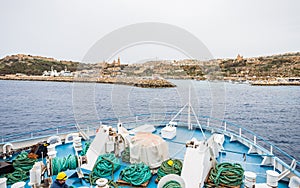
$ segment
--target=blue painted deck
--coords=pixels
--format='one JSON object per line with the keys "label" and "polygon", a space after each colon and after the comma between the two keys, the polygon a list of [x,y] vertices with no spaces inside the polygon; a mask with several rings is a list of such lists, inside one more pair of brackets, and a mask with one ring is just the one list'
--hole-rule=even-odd
{"label": "blue painted deck", "polygon": [[[266,170],[273,170],[273,167],[261,166],[262,156],[255,154],[247,154],[249,148],[237,141],[231,142],[229,137],[225,136],[224,150],[221,154],[217,159],[218,162],[226,162],[237,163],[241,164],[245,171],[251,171],[257,173],[256,183],[266,183]],[[186,148],[185,145],[186,141],[190,140],[194,137],[200,140],[204,140],[203,136],[200,129],[196,128],[195,122],[191,122],[194,124],[194,130],[188,130],[186,126],[177,126],[177,136],[171,140],[166,140],[169,144],[169,149],[170,157],[174,159],[179,159],[183,160]],[[156,129],[155,134],[160,134],[160,131],[168,121],[167,120],[172,118],[164,116],[162,121],[151,122],[146,119],[142,116],[140,116],[138,121],[131,120],[126,123],[122,120],[124,127],[129,129],[146,123],[156,125]],[[64,144],[56,147],[56,149],[58,152],[57,157],[62,157],[66,156],[70,154],[74,154],[73,144]],[[72,185],[75,187],[89,187],[89,184],[76,178],[70,178],[66,181],[68,185]],[[125,168],[128,164],[121,162],[121,168],[114,173],[114,182],[119,178],[120,171]],[[112,119],[102,120],[107,124],[112,125],[116,125],[119,120],[114,118]],[[156,175],[154,175],[149,183],[148,187],[152,188],[156,188],[158,184],[155,184]],[[288,182],[280,181],[278,185],[279,188],[283,188],[288,187]],[[208,130],[204,132],[207,138],[208,138],[213,134]],[[65,172],[70,176],[76,172],[73,170],[69,170]],[[202,123],[204,124],[208,117],[202,117]],[[216,130],[221,133],[222,131],[222,127],[217,127]],[[68,127],[68,132],[71,130],[75,130],[73,125],[73,127]],[[91,128],[87,128],[91,131],[95,131],[95,127]],[[58,133],[58,128],[53,131]],[[238,125],[234,128],[240,128]],[[236,126],[228,124],[228,126]],[[238,135],[238,131],[234,133]],[[27,183],[25,187],[29,187]],[[106,178],[111,179],[111,176]],[[201,126],[205,129],[207,127]],[[184,125],[184,123],[178,125]],[[6,139],[12,139],[11,137]],[[246,161],[244,157],[244,156],[246,156]],[[53,181],[56,176],[53,177]],[[65,128],[67,126],[62,126]],[[171,114],[171,116],[175,114]]]}
{"label": "blue painted deck", "polygon": [[[262,162],[262,157],[258,155],[252,154],[247,155],[248,150],[249,148],[245,146],[238,142],[230,142],[230,137],[225,137],[224,148],[226,152],[222,152],[222,153],[217,159],[218,162],[225,162],[238,163],[242,165],[245,171],[251,171],[257,173],[256,183],[266,183],[266,170],[273,170],[273,167],[260,166],[261,160]],[[185,151],[185,143],[188,137],[190,140],[193,136],[199,140],[203,140],[203,137],[201,133],[198,129],[191,131],[187,130],[187,128],[181,127],[177,129],[177,135],[173,140],[168,140],[169,146],[170,157],[174,159],[179,159],[183,160]],[[58,146],[57,145],[58,157],[62,157],[71,154],[75,154],[73,148],[72,144],[67,144]],[[76,187],[89,186],[85,181],[80,182],[78,178],[72,178],[67,180],[67,183]],[[114,173],[114,182],[119,178],[120,171],[130,164],[121,162],[121,168]],[[156,188],[157,184],[154,182],[157,176],[154,174],[148,186],[150,188]],[[288,182],[280,181],[277,187],[281,188],[288,187]],[[74,170],[70,170],[66,172],[68,176],[72,175],[74,172]],[[205,134],[208,139],[212,135],[210,132],[206,131]],[[160,129],[162,128],[157,128],[156,134],[160,134]],[[244,161],[243,153],[247,154],[246,155],[246,160]],[[110,175],[107,179],[111,179]],[[185,136],[179,136],[183,134]],[[118,187],[124,187],[123,185]]]}

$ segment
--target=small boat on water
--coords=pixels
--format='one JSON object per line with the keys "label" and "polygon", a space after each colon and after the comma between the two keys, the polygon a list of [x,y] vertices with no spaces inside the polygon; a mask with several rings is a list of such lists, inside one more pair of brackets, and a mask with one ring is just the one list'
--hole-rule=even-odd
{"label": "small boat on water", "polygon": [[[93,121],[82,124],[64,126],[53,129],[39,130],[33,133],[25,133],[4,137],[0,143],[1,169],[0,188],[13,187],[50,187],[59,172],[64,171],[69,178],[65,181],[69,186],[78,187],[100,187],[104,188],[115,187],[185,188],[208,187],[225,187],[229,188],[246,187],[250,188],[255,187],[267,188],[274,187],[300,187],[300,176],[299,169],[300,163],[279,148],[271,144],[256,134],[238,125],[222,120],[206,116],[198,116],[189,102],[177,113],[171,113],[142,114],[116,118],[102,119],[99,126],[99,121]],[[186,108],[189,113],[182,113]],[[30,134],[30,138],[24,137]]]}

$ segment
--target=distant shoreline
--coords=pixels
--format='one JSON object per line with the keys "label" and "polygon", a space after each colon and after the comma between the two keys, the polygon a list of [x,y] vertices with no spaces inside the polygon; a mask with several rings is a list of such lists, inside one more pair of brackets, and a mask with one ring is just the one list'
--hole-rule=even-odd
{"label": "distant shoreline", "polygon": [[124,78],[126,77],[118,78],[97,78],[81,77],[83,78],[75,77],[61,77],[39,76],[22,76],[10,75],[6,75],[4,76],[0,76],[0,80],[9,80],[30,81],[41,81],[62,82],[73,82],[94,83],[100,83],[113,84],[128,85],[137,87],[148,88],[164,88],[175,87],[177,86],[168,81],[163,79],[156,79],[134,78]]}
{"label": "distant shoreline", "polygon": [[276,83],[272,82],[274,83],[251,83],[251,85],[256,86],[300,86],[300,82],[290,82],[292,83],[286,82],[274,82]]}
{"label": "distant shoreline", "polygon": [[[122,77],[118,78],[114,77],[99,78],[83,77],[62,77],[40,76],[29,76],[21,75],[23,76],[13,75],[0,76],[0,80],[8,80],[31,81],[40,81],[63,82],[73,82],[94,83],[115,84],[132,86],[146,88],[164,88],[177,87],[174,84],[164,79],[154,79],[135,77]],[[248,84],[255,86],[300,86],[300,82],[282,82],[271,80],[273,81],[263,80],[257,80],[253,81],[249,81]],[[235,83],[246,83],[245,80],[238,80],[237,78],[233,79],[230,79],[226,76],[223,81]]]}

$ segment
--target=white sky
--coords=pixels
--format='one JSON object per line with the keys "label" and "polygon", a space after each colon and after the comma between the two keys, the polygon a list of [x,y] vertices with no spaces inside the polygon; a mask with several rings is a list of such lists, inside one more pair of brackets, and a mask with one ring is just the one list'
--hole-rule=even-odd
{"label": "white sky", "polygon": [[[20,53],[45,56],[60,59],[81,61],[93,44],[107,34],[122,27],[132,24],[146,22],[157,22],[171,24],[187,30],[201,40],[207,47],[215,58],[236,57],[238,53],[247,57],[300,51],[300,16],[299,12],[300,4],[299,0],[213,0],[204,1],[198,0],[183,1],[171,0],[109,0],[105,1],[99,0],[92,1],[66,0],[53,0],[49,1],[37,0],[6,0],[0,2],[0,22],[1,26],[0,45],[0,57]],[[184,55],[164,47],[158,47],[154,50],[146,50],[150,46],[136,47],[119,54],[122,61],[133,62],[145,59],[183,59]]]}

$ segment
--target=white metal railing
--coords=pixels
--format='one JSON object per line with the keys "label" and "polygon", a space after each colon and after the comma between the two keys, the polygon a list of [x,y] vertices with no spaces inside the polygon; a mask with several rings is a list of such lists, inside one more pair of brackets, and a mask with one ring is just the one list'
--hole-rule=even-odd
{"label": "white metal railing", "polygon": [[[201,125],[207,125],[202,127],[205,129],[213,129],[219,132],[226,132],[231,134],[250,143],[265,153],[262,156],[265,154],[270,156],[279,154],[280,160],[277,160],[278,163],[282,163],[285,167],[295,171],[296,167],[300,167],[300,163],[288,154],[282,150],[260,136],[249,130],[242,127],[242,126],[223,120],[207,116],[198,116]],[[126,126],[130,129],[135,128],[135,127],[144,123],[151,123],[158,126],[163,126],[167,123],[174,117],[175,113],[171,112],[173,113],[140,114],[133,116],[127,116],[115,118],[111,118],[103,119],[95,121],[91,121],[83,123],[80,123],[82,130],[87,132],[90,135],[95,134],[97,128],[96,124],[100,125],[100,121],[104,124],[115,125],[120,121]],[[77,131],[75,124],[61,126],[40,130],[36,130],[31,132],[27,132],[10,135],[2,135],[0,145],[8,142],[24,140],[25,139],[31,139],[46,136],[63,134]],[[188,114],[182,114],[172,121],[178,121],[185,118]],[[181,121],[177,126],[183,126],[188,122]],[[193,124],[197,124],[198,123],[194,120],[190,122]],[[293,163],[295,164],[294,166],[288,165]],[[84,129],[82,125],[86,125]],[[156,118],[150,118],[154,116]]]}

